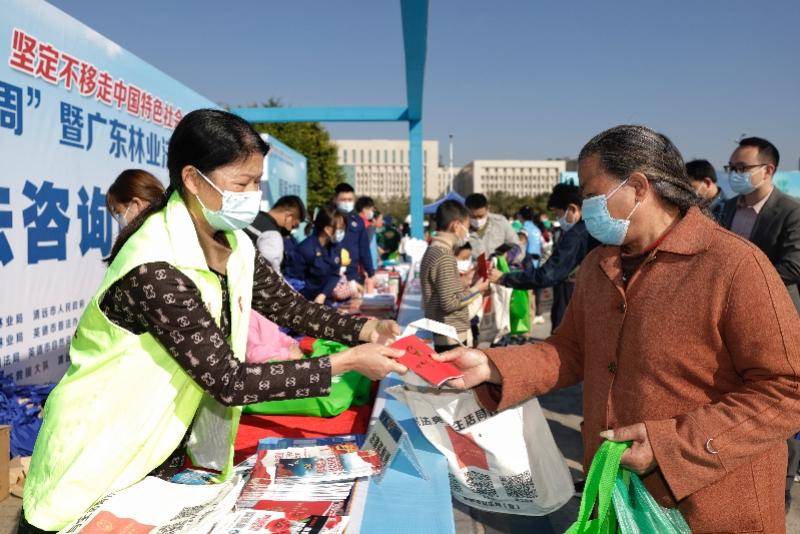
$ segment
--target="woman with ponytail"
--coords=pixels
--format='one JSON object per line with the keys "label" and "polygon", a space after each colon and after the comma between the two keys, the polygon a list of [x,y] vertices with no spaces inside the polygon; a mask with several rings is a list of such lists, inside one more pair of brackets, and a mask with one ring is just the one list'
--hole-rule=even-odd
{"label": "woman with ponytail", "polygon": [[[188,113],[174,130],[168,149],[169,188],[158,200],[149,204],[123,228],[110,254],[107,274],[83,315],[70,348],[71,368],[49,397],[25,488],[19,532],[58,531],[76,519],[99,498],[130,486],[149,474],[167,478],[182,468],[187,454],[195,465],[220,472],[219,481],[232,475],[233,445],[242,405],[277,399],[303,398],[330,394],[331,377],[355,369],[371,379],[380,379],[390,372],[406,372],[394,359],[403,353],[384,346],[400,332],[395,322],[346,317],[327,307],[309,302],[290,288],[260,255],[242,229],[250,224],[259,210],[264,157],[270,148],[245,120],[224,111],[204,109]],[[312,336],[335,340],[355,347],[338,354],[313,360],[249,363],[245,359],[250,308],[279,324]]]}
{"label": "woman with ponytail", "polygon": [[106,194],[106,205],[113,218],[117,221],[121,230],[153,203],[162,201],[164,194],[164,186],[153,174],[141,169],[127,169],[122,171],[109,188]]}

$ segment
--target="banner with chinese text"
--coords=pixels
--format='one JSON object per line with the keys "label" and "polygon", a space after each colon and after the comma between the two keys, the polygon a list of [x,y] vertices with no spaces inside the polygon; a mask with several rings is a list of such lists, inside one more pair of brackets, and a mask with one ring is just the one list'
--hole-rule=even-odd
{"label": "banner with chinese text", "polygon": [[267,183],[262,186],[262,209],[268,209],[281,197],[291,195],[299,196],[305,205],[307,202],[307,161],[305,157],[276,138],[267,134],[262,134],[262,138],[271,145],[270,151],[265,161],[265,172],[264,179]]}
{"label": "banner with chinese text", "polygon": [[69,343],[84,307],[98,287],[106,268],[101,259],[107,256],[118,230],[105,205],[105,191],[122,169],[143,168],[167,184],[166,149],[172,130],[186,111],[216,105],[68,15],[41,0],[0,0],[0,51],[4,59],[0,74],[0,307],[0,368],[23,383],[57,380],[67,369]]}

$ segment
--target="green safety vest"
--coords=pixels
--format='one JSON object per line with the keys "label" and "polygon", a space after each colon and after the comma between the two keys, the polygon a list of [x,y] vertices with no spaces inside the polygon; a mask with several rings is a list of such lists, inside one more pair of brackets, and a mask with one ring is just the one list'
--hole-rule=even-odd
{"label": "green safety vest", "polygon": [[[134,484],[164,462],[181,443],[189,427],[193,427],[187,450],[194,464],[223,472],[217,480],[226,480],[232,472],[235,437],[242,408],[223,406],[202,389],[150,333],[136,335],[112,323],[99,308],[106,291],[126,274],[144,263],[167,262],[189,277],[199,289],[203,304],[219,325],[222,309],[222,291],[218,277],[209,269],[187,207],[178,193],[173,193],[165,209],[150,216],[128,240],[110,266],[101,285],[84,312],[70,347],[71,366],[45,403],[43,424],[35,447],[24,491],[23,506],[28,523],[45,530],[60,530],[81,515],[99,498]],[[225,232],[232,249],[227,265],[231,320],[230,344],[238,360],[245,361],[254,267],[254,247],[243,231]]]}

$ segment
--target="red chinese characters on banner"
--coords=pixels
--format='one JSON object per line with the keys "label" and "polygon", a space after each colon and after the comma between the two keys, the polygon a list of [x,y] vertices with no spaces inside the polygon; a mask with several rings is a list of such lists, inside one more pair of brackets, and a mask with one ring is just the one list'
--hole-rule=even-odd
{"label": "red chinese characters on banner", "polygon": [[164,106],[163,101],[159,98],[154,96],[153,103],[152,120],[155,124],[162,125],[164,120]]}
{"label": "red chinese characters on banner", "polygon": [[63,53],[61,55],[61,60],[63,61],[62,66],[58,75],[58,84],[63,80],[64,86],[67,90],[71,90],[73,85],[77,83],[78,79],[78,75],[76,69],[80,67],[81,62],[77,59],[67,54]]}
{"label": "red chinese characters on banner", "polygon": [[96,99],[107,105],[111,106],[112,104],[113,78],[107,72],[103,71],[97,76],[97,86]]}
{"label": "red chinese characters on banner", "polygon": [[29,74],[34,75],[35,70],[37,40],[32,37],[19,30],[14,29],[12,39],[11,55],[9,59],[9,65],[13,68]]}
{"label": "red chinese characters on banner", "polygon": [[141,94],[141,90],[133,84],[129,84],[127,90],[128,95],[127,102],[127,110],[130,115],[138,116],[140,112]]}
{"label": "red chinese characters on banner", "polygon": [[91,96],[95,93],[96,85],[97,69],[93,65],[86,63],[81,63],[79,83],[79,91],[82,96]]}
{"label": "red chinese characters on banner", "polygon": [[146,120],[152,121],[152,115],[153,99],[152,95],[144,91],[141,96],[141,117]]}
{"label": "red chinese characters on banner", "polygon": [[120,79],[115,82],[113,88],[113,101],[115,102],[118,109],[121,109],[123,105],[125,105],[127,101],[127,87],[123,80]]}
{"label": "red chinese characters on banner", "polygon": [[129,114],[155,124],[171,129],[179,122],[183,115],[182,111],[163,100],[134,85],[113,77],[109,72],[101,70],[91,63],[81,60],[50,44],[42,41],[20,29],[14,27],[8,65],[12,68],[57,86],[61,85],[69,91],[76,87],[80,95],[92,98],[110,107],[115,107],[121,111],[124,107]]}
{"label": "red chinese characters on banner", "polygon": [[40,43],[38,49],[38,59],[34,75],[52,84],[58,84],[58,68],[60,60],[60,52],[51,45],[46,43]]}
{"label": "red chinese characters on banner", "polygon": [[166,102],[164,114],[163,125],[168,128],[172,128],[174,117],[174,113],[171,104],[167,103]]}

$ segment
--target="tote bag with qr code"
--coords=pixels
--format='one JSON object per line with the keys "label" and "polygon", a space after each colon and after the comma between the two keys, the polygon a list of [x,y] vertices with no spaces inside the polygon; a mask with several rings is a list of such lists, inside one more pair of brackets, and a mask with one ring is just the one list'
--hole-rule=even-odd
{"label": "tote bag with qr code", "polygon": [[493,414],[482,408],[471,391],[431,388],[408,375],[405,385],[392,386],[387,391],[410,408],[422,433],[448,460],[450,486],[453,497],[460,502],[476,509],[520,515],[540,516],[549,514],[566,504],[573,496],[574,488],[570,472],[555,442],[537,399],[533,398],[515,407]]}

